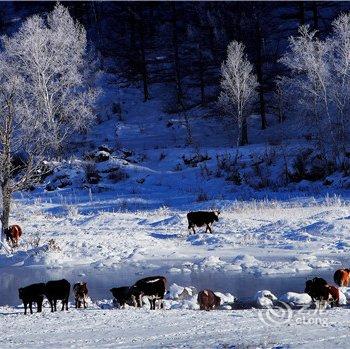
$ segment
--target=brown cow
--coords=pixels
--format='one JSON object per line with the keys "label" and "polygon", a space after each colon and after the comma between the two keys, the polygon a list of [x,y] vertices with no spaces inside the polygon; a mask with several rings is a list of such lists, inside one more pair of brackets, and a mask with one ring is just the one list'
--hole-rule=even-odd
{"label": "brown cow", "polygon": [[4,231],[6,238],[7,242],[12,244],[12,247],[18,247],[19,239],[20,238],[22,234],[22,230],[20,226],[18,225],[12,225],[5,229]]}
{"label": "brown cow", "polygon": [[349,284],[350,280],[350,269],[340,269],[336,271],[334,275],[334,281],[337,285],[341,287],[345,286],[346,288]]}
{"label": "brown cow", "polygon": [[200,307],[200,310],[205,310],[209,311],[209,310],[218,308],[220,304],[221,300],[221,298],[215,295],[214,292],[208,289],[207,289],[200,291],[198,294],[197,300]]}

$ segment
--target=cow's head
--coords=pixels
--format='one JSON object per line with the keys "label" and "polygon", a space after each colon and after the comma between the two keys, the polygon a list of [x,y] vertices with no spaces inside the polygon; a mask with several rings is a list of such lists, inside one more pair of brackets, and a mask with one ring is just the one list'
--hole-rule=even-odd
{"label": "cow's head", "polygon": [[217,211],[214,211],[214,217],[215,221],[219,221],[218,220],[220,214],[220,211],[219,210],[215,210]]}
{"label": "cow's head", "polygon": [[313,288],[313,282],[312,280],[308,280],[307,282],[306,280],[305,288],[304,292],[310,294],[308,293],[312,292]]}

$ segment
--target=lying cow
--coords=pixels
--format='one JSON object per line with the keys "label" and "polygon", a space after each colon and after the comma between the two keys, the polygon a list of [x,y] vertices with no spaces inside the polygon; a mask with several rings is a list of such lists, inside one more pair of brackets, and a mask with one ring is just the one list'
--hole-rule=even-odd
{"label": "lying cow", "polygon": [[118,304],[119,304],[120,307],[125,308],[125,304],[131,305],[135,307],[137,307],[137,303],[136,298],[131,292],[131,287],[127,286],[122,286],[124,287],[118,287],[110,289],[110,291]]}
{"label": "lying cow", "polygon": [[187,214],[188,226],[188,230],[192,229],[194,234],[195,234],[195,226],[198,227],[206,226],[206,228],[205,232],[210,231],[208,232],[212,233],[211,225],[212,225],[214,221],[218,221],[219,216],[220,212],[218,211],[214,211],[210,212],[206,211],[199,211],[195,212],[190,212]]}
{"label": "lying cow", "polygon": [[350,280],[350,269],[340,269],[336,271],[334,275],[334,281],[338,286],[343,287],[345,286],[346,288],[349,284]]}
{"label": "lying cow", "polygon": [[166,292],[166,288],[167,282],[166,278],[162,276],[151,276],[153,277],[148,277],[137,281],[130,289],[130,293],[136,300],[137,306],[140,307],[142,306],[142,297],[145,296],[149,299],[150,305],[150,310],[155,310],[156,301],[161,299],[161,303],[160,307],[163,308],[163,303],[162,301]]}
{"label": "lying cow", "polygon": [[197,300],[200,307],[200,310],[207,310],[207,311],[218,308],[220,306],[221,298],[215,295],[214,292],[208,289],[199,292],[198,295]]}
{"label": "lying cow", "polygon": [[42,305],[44,297],[45,291],[45,283],[37,283],[21,288],[20,287],[18,291],[19,293],[19,299],[23,300],[24,308],[24,313],[26,316],[27,312],[27,307],[29,303],[30,314],[33,314],[32,305],[33,302],[37,304],[37,312],[41,312],[42,310]]}
{"label": "lying cow", "polygon": [[85,282],[81,282],[79,283],[74,284],[73,289],[73,290],[75,297],[75,306],[76,308],[80,308],[83,303],[84,309],[86,309],[87,305],[87,300],[88,294],[87,283]]}
{"label": "lying cow", "polygon": [[309,294],[313,302],[319,301],[319,304],[327,302],[330,302],[331,306],[339,305],[339,290],[335,287],[327,284],[325,280],[321,278],[315,277],[314,279],[306,281],[305,293]]}
{"label": "lying cow", "polygon": [[57,300],[61,300],[62,302],[62,310],[63,312],[65,306],[67,311],[68,309],[68,302],[70,291],[70,284],[67,280],[64,279],[60,280],[50,281],[46,283],[45,292],[45,294],[50,304],[51,308],[51,312],[57,311]]}
{"label": "lying cow", "polygon": [[10,241],[12,247],[18,247],[19,241],[19,239],[22,235],[22,230],[20,226],[18,225],[12,225],[5,229],[4,232],[5,236],[8,243],[10,246]]}

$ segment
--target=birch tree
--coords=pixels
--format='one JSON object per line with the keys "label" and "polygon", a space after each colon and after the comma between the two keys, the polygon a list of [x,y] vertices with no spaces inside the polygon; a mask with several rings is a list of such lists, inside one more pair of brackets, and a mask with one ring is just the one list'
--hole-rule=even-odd
{"label": "birch tree", "polygon": [[[89,88],[84,80],[86,70],[85,63],[87,43],[85,30],[81,25],[73,20],[66,8],[58,4],[52,12],[45,17],[34,16],[28,19],[24,23],[12,37],[2,37],[2,44],[3,50],[0,55],[0,183],[2,203],[1,212],[1,220],[2,226],[1,240],[4,241],[4,230],[8,227],[11,207],[11,200],[13,193],[27,187],[39,179],[43,159],[59,148],[70,134],[87,127],[94,117],[93,108],[95,100],[97,96],[96,92]],[[22,164],[18,165],[14,159],[21,153]]]}
{"label": "birch tree", "polygon": [[253,73],[253,67],[247,58],[244,52],[244,45],[236,41],[232,41],[229,45],[227,51],[227,59],[222,65],[221,70],[222,76],[221,85],[222,91],[219,98],[221,102],[235,119],[238,125],[238,140],[237,142],[239,146],[248,144],[247,118],[252,104],[256,97],[256,89],[258,85],[257,78]]}

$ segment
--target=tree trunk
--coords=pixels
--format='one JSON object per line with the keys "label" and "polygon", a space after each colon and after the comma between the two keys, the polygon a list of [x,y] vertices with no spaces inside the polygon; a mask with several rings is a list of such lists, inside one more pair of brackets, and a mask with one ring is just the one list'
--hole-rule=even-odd
{"label": "tree trunk", "polygon": [[243,146],[248,144],[248,135],[247,118],[245,117],[242,118],[242,122],[241,145]]}
{"label": "tree trunk", "polygon": [[305,23],[305,6],[304,1],[299,1],[301,2],[298,2],[299,11],[298,18],[299,16],[299,21],[300,25],[304,25]]}
{"label": "tree trunk", "polygon": [[257,23],[256,26],[256,30],[257,52],[256,66],[257,74],[257,78],[259,85],[258,91],[259,97],[259,106],[261,118],[261,128],[262,130],[266,129],[267,125],[266,114],[266,106],[264,93],[263,74],[263,62],[262,45],[262,41],[261,28],[259,23]]}
{"label": "tree trunk", "polygon": [[145,51],[144,32],[144,27],[141,19],[140,21],[139,28],[140,39],[141,53],[142,76],[143,81],[144,101],[145,101],[149,100],[148,81],[148,75],[146,58]]}
{"label": "tree trunk", "polygon": [[177,23],[176,8],[176,4],[174,1],[172,4],[172,22],[173,30],[172,41],[174,53],[174,61],[175,79],[177,95],[177,100],[179,104],[181,103],[182,99],[182,90],[180,73],[179,56],[178,38],[177,35]]}
{"label": "tree trunk", "polygon": [[204,106],[205,106],[206,101],[205,98],[205,90],[204,71],[204,63],[201,44],[198,45],[199,55],[199,77],[200,83],[201,101],[201,105]]}
{"label": "tree trunk", "polygon": [[313,1],[312,4],[313,21],[313,26],[315,30],[318,30],[319,25],[318,22],[318,13],[317,2],[315,1]]}
{"label": "tree trunk", "polygon": [[8,183],[3,183],[2,188],[2,208],[1,221],[2,225],[1,234],[1,241],[4,242],[5,240],[5,231],[9,226],[9,222],[11,203],[11,191],[9,187]]}
{"label": "tree trunk", "polygon": [[238,122],[238,138],[237,145],[239,146],[243,146],[247,144],[248,144],[248,136],[247,119],[243,115],[239,115]]}

